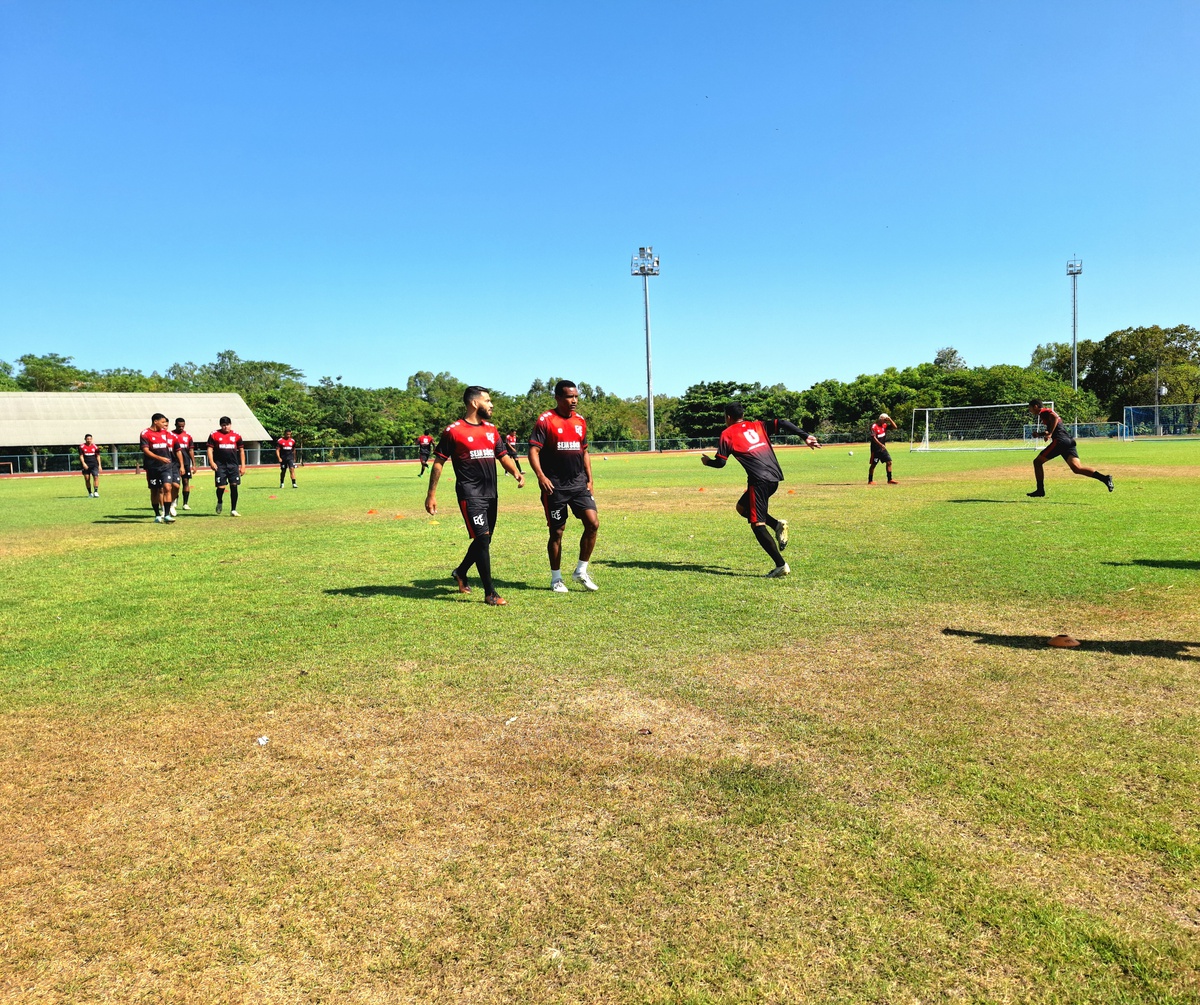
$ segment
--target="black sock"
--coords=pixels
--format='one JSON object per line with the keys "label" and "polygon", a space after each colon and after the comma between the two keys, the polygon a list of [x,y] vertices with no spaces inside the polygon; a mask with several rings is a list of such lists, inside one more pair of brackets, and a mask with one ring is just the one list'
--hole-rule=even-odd
{"label": "black sock", "polygon": [[190,490],[184,490],[182,494],[184,506],[188,504],[190,496]]}
{"label": "black sock", "polygon": [[472,546],[476,549],[475,560],[476,568],[486,595],[491,595],[495,593],[491,575],[490,550],[490,534],[478,536]]}
{"label": "black sock", "polygon": [[1107,482],[1108,476],[1103,474],[1098,471],[1095,471],[1089,476],[1095,479],[1102,482]]}
{"label": "black sock", "polygon": [[217,487],[216,491],[217,499],[217,505],[220,506],[222,505],[225,492],[225,487]]}
{"label": "black sock", "polygon": [[784,563],[784,559],[779,551],[771,534],[765,525],[754,525],[753,530],[756,538],[762,547],[775,562],[776,567],[781,567]]}
{"label": "black sock", "polygon": [[231,510],[235,511],[237,510],[238,496],[238,485],[231,485],[230,490]]}
{"label": "black sock", "polygon": [[779,522],[778,519],[769,514],[764,517],[764,524],[772,531],[777,531]]}

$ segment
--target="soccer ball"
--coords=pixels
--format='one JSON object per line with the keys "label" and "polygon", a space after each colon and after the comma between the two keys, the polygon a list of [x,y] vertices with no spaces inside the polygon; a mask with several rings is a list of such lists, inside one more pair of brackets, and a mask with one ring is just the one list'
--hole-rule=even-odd
{"label": "soccer ball", "polygon": [[851,450],[852,451],[848,451],[848,455],[852,457],[853,455],[853,451]]}

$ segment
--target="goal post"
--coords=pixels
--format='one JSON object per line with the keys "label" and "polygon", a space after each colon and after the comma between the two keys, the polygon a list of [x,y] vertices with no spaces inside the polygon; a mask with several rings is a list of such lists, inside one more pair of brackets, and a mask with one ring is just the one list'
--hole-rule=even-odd
{"label": "goal post", "polygon": [[[1042,445],[1041,438],[1045,430],[1042,424],[1031,421],[1027,402],[1010,404],[931,408],[918,408],[913,411],[909,452],[942,450],[947,451],[973,451],[1019,449],[1031,449]],[[1053,410],[1054,403],[1048,400],[1045,405]]]}

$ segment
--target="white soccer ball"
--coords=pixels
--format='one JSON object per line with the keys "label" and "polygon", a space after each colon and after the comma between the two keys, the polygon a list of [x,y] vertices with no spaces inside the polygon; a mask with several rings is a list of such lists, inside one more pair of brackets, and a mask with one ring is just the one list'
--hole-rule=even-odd
{"label": "white soccer ball", "polygon": [[848,455],[852,457],[853,455],[853,451],[851,450],[852,451],[848,451]]}

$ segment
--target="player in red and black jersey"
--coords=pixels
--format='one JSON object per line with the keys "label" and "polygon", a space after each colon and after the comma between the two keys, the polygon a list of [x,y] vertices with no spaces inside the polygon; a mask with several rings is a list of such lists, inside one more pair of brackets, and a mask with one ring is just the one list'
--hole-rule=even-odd
{"label": "player in red and black jersey", "polygon": [[[738,403],[728,403],[725,408],[726,427],[722,432],[715,458],[702,454],[702,464],[713,467],[723,467],[731,454],[742,466],[747,473],[748,487],[736,505],[737,512],[748,520],[760,545],[776,563],[774,569],[767,573],[767,578],[781,578],[791,571],[781,554],[788,541],[788,526],[786,520],[777,519],[768,513],[768,500],[784,478],[769,437],[783,432],[802,437],[811,449],[819,449],[817,439],[786,419],[744,420],[744,407]],[[771,537],[768,528],[775,532],[775,541]]]}
{"label": "player in red and black jersey", "polygon": [[291,482],[293,489],[297,489],[295,454],[296,443],[290,430],[285,430],[284,435],[276,441],[276,452],[278,461],[280,465],[280,481],[279,488],[283,488],[286,474],[290,472]]}
{"label": "player in red and black jersey", "polygon": [[154,413],[150,427],[141,433],[140,444],[151,500],[155,513],[155,523],[170,523],[175,521],[172,487],[180,483],[181,460],[177,441],[172,433],[167,430],[168,419],[163,413]]}
{"label": "player in red and black jersey", "polygon": [[437,515],[436,490],[445,461],[451,460],[456,478],[456,494],[471,542],[464,559],[451,573],[459,592],[468,594],[467,574],[472,565],[476,567],[485,592],[485,603],[501,607],[507,602],[496,593],[491,576],[490,543],[497,516],[497,493],[496,460],[515,478],[519,488],[524,488],[523,476],[517,469],[497,428],[489,422],[493,408],[488,389],[472,385],[464,391],[465,417],[453,423],[444,430],[436,448],[425,505],[429,515]]}
{"label": "player in red and black jersey", "polygon": [[195,469],[194,446],[194,438],[186,430],[186,421],[182,418],[176,418],[173,434],[178,444],[182,461],[181,474],[181,482],[183,505],[183,510],[190,510],[189,502],[191,489],[191,481]]}
{"label": "player in red and black jersey", "polygon": [[560,379],[553,388],[557,407],[542,414],[537,420],[530,438],[528,456],[541,490],[541,497],[549,529],[548,554],[551,571],[551,589],[559,594],[569,592],[561,574],[562,539],[569,509],[581,521],[583,528],[579,548],[579,558],[572,578],[591,592],[599,589],[588,574],[588,565],[598,534],[599,520],[593,493],[591,464],[588,449],[586,421],[574,411],[578,401],[578,389],[573,382]]}
{"label": "player in red and black jersey", "polygon": [[422,434],[417,439],[419,460],[421,466],[417,477],[423,476],[428,465],[433,445],[433,438],[427,434]]}
{"label": "player in red and black jersey", "polygon": [[1026,494],[1031,497],[1045,497],[1043,463],[1057,456],[1061,456],[1074,473],[1090,477],[1104,483],[1111,493],[1114,489],[1114,481],[1111,475],[1105,475],[1080,463],[1077,452],[1076,442],[1056,413],[1039,399],[1031,399],[1028,406],[1030,414],[1037,417],[1038,422],[1044,426],[1044,439],[1050,443],[1033,460],[1036,483],[1036,490]]}
{"label": "player in red and black jersey", "polygon": [[516,431],[512,430],[506,435],[505,439],[510,455],[513,459],[518,471],[524,472],[519,461],[518,446],[518,441]]}
{"label": "player in red and black jersey", "polygon": [[89,498],[99,497],[98,482],[102,467],[99,446],[94,443],[92,434],[86,434],[84,443],[79,446],[80,461],[86,488]]}
{"label": "player in red and black jersey", "polygon": [[214,469],[217,501],[215,511],[219,515],[222,511],[225,488],[229,486],[231,503],[230,517],[238,517],[238,488],[245,471],[245,454],[242,436],[231,429],[231,418],[224,416],[219,419],[220,428],[210,434],[206,446],[208,464]]}
{"label": "player in red and black jersey", "polygon": [[885,413],[881,413],[877,421],[870,426],[870,450],[871,454],[868,477],[868,485],[873,485],[873,476],[876,465],[881,461],[885,463],[888,485],[898,484],[893,478],[892,459],[885,443],[889,425],[894,429],[898,429],[896,423]]}

